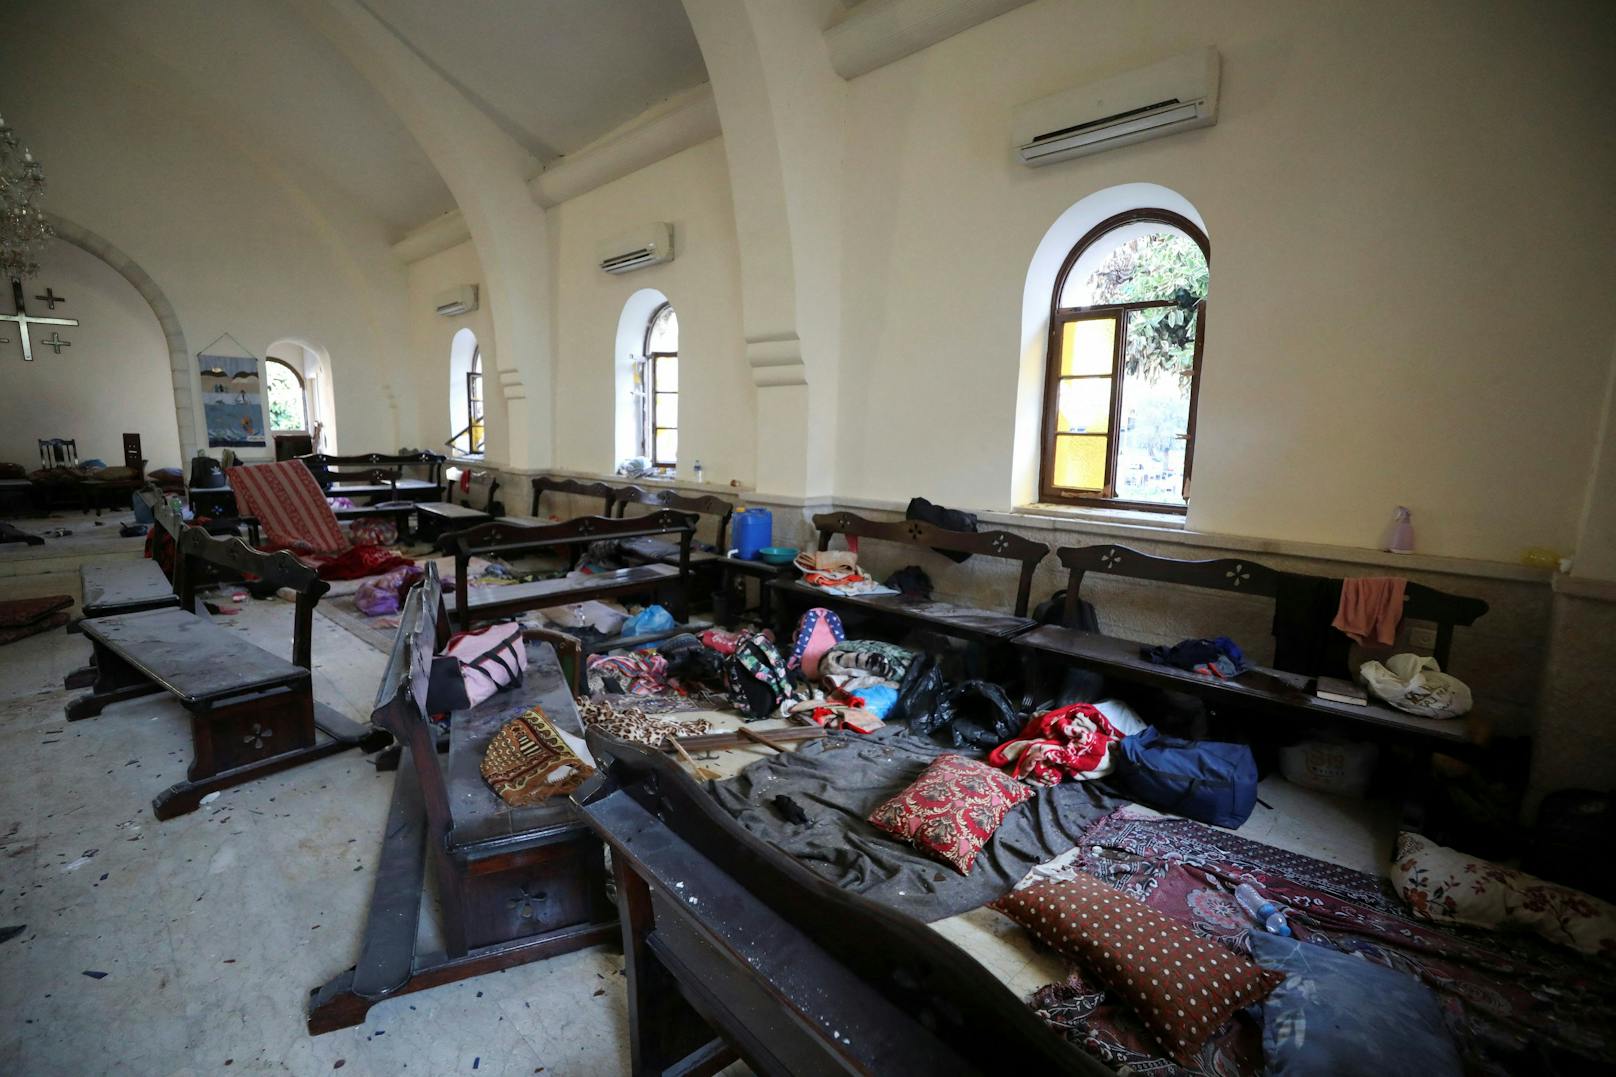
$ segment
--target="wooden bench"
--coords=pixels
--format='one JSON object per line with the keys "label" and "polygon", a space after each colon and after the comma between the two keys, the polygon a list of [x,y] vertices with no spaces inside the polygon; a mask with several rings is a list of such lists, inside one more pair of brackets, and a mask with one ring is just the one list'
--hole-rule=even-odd
{"label": "wooden bench", "polygon": [[[546,643],[528,642],[529,664],[523,685],[449,717],[448,757],[440,763],[436,732],[425,711],[432,654],[447,639],[447,625],[436,567],[428,563],[425,579],[408,597],[378,695],[372,722],[391,732],[405,747],[382,840],[382,853],[357,964],[310,994],[307,1019],[309,1033],[319,1034],[362,1023],[369,1008],[381,1000],[564,953],[616,937],[614,909],[606,895],[603,848],[564,795],[536,806],[510,807],[496,795],[481,777],[480,765],[490,739],[508,718],[535,704],[560,728],[581,736],[584,729],[553,649]],[[441,909],[442,953],[417,951],[418,917],[426,881],[428,849]]]}
{"label": "wooden bench", "polygon": [[532,496],[530,517],[539,518],[542,499],[545,493],[563,494],[586,498],[601,498],[600,516],[610,516],[619,490],[604,482],[586,482],[574,479],[548,476],[535,476],[531,482]]}
{"label": "wooden bench", "polygon": [[[1468,719],[1439,720],[1415,716],[1372,701],[1367,707],[1322,700],[1312,694],[1313,677],[1254,665],[1234,679],[1223,680],[1152,662],[1141,656],[1142,643],[1062,626],[1044,625],[1015,638],[1014,645],[1026,651],[1029,687],[1038,683],[1038,658],[1083,667],[1118,679],[1192,694],[1211,704],[1292,721],[1314,719],[1361,723],[1370,731],[1409,734],[1460,746],[1473,740],[1476,729]],[[1281,575],[1278,571],[1245,558],[1186,561],[1154,556],[1118,544],[1059,548],[1057,558],[1069,570],[1064,625],[1075,625],[1082,582],[1089,573],[1271,599],[1277,596]],[[1488,611],[1485,601],[1445,593],[1411,581],[1405,589],[1404,618],[1435,623],[1434,657],[1446,669],[1455,626],[1468,626]]]}
{"label": "wooden bench", "polygon": [[[780,566],[728,556],[728,531],[735,507],[732,503],[714,495],[687,496],[671,490],[648,490],[635,485],[616,489],[615,511],[619,518],[624,517],[629,504],[641,504],[711,517],[715,520],[715,551],[692,551],[691,558],[693,572],[711,574],[713,586],[714,619],[725,625],[733,624],[744,605],[743,576],[761,579],[759,614],[767,624],[771,616],[771,593],[767,583],[792,571],[789,566]],[[643,538],[621,543],[625,557],[644,563],[676,564],[679,551],[674,544],[654,538]]]}
{"label": "wooden bench", "polygon": [[583,816],[611,849],[627,975],[631,1074],[710,1074],[739,1056],[756,1074],[1079,1074],[1108,1077],[1112,1070],[1054,1030],[985,967],[931,927],[831,883],[744,829],[671,759],[591,730],[586,739],[603,771],[573,794]]}
{"label": "wooden bench", "polygon": [[[179,598],[173,584],[155,560],[143,557],[139,560],[100,561],[86,563],[80,567],[82,619],[88,619],[179,606]],[[157,525],[177,542],[184,524],[153,490],[144,490],[138,494],[151,510]]]}
{"label": "wooden bench", "polygon": [[[383,498],[388,501],[442,501],[445,497],[443,469],[446,459],[442,454],[424,451],[410,454],[387,454],[375,453],[344,455],[316,453],[299,456],[328,497]],[[408,467],[425,471],[425,478],[407,477],[404,473]]]}
{"label": "wooden bench", "polygon": [[[152,805],[159,820],[194,811],[203,796],[356,746],[370,752],[386,746],[387,734],[352,722],[314,700],[311,669],[312,618],[315,606],[329,585],[289,553],[263,554],[235,538],[214,537],[194,526],[181,532],[176,562],[179,607],[104,617],[83,622],[80,628],[93,645],[96,678],[91,692],[71,700],[65,710],[69,722],[98,716],[109,704],[161,692],[170,694],[190,713],[194,754],[187,778],[157,796]],[[205,565],[221,566],[297,592],[291,662],[265,651],[198,612],[197,581]]]}
{"label": "wooden bench", "polygon": [[771,585],[783,608],[776,625],[788,640],[794,612],[812,606],[857,610],[966,639],[988,642],[1006,641],[1037,625],[1028,615],[1031,584],[1036,567],[1049,552],[1048,546],[1005,531],[962,532],[946,530],[922,521],[875,522],[846,511],[813,516],[820,551],[827,551],[835,534],[847,535],[851,548],[860,539],[892,542],[912,547],[967,553],[1020,562],[1016,599],[1011,613],[979,609],[945,602],[899,595],[843,596],[824,591],[797,580],[778,580]]}
{"label": "wooden bench", "polygon": [[[550,525],[515,525],[499,521],[444,535],[442,545],[453,550],[456,561],[455,621],[465,631],[474,623],[500,619],[527,611],[549,608],[591,599],[670,592],[670,611],[679,622],[687,620],[690,542],[695,529],[692,517],[665,509],[648,517],[625,519],[589,516]],[[470,557],[581,550],[594,541],[677,535],[681,555],[676,566],[659,564],[643,565],[591,575],[585,579],[554,579],[515,584],[472,587],[467,580]]]}

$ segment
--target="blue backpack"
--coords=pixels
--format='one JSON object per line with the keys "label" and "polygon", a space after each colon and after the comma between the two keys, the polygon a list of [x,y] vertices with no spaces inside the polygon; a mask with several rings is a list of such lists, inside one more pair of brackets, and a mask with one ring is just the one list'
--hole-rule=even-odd
{"label": "blue backpack", "polygon": [[1250,750],[1246,745],[1220,742],[1183,740],[1163,736],[1153,727],[1121,740],[1111,782],[1124,796],[1159,811],[1184,816],[1204,823],[1236,829],[1248,819],[1255,805],[1258,780],[1257,766]]}

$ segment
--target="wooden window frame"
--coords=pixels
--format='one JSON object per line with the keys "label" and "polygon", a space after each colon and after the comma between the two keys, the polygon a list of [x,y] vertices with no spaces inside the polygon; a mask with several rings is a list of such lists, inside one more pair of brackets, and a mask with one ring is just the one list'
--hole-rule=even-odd
{"label": "wooden window frame", "polygon": [[483,396],[483,373],[481,367],[480,347],[474,346],[474,351],[466,372],[467,440],[469,456],[482,455],[486,447],[485,404]]}
{"label": "wooden window frame", "polygon": [[[275,357],[266,356],[264,360],[263,394],[262,398],[265,415],[270,434],[300,434],[312,436],[311,411],[306,382],[302,373],[286,361]],[[272,413],[268,403],[269,389],[269,372],[268,368],[271,363],[281,366],[291,373],[298,384],[303,406],[304,427],[299,429],[275,429],[269,417]]]}
{"label": "wooden window frame", "polygon": [[[1128,315],[1134,311],[1175,306],[1172,302],[1159,300],[1063,307],[1059,304],[1070,273],[1084,253],[1111,232],[1130,224],[1145,222],[1165,225],[1183,233],[1198,245],[1210,269],[1210,244],[1201,228],[1182,215],[1169,210],[1152,208],[1125,211],[1100,222],[1075,244],[1058,271],[1052,291],[1043,394],[1043,414],[1040,444],[1039,501],[1182,515],[1187,511],[1193,466],[1200,377],[1205,336],[1206,298],[1197,303],[1195,343],[1192,362],[1189,413],[1186,436],[1182,505],[1168,505],[1116,497],[1115,486]],[[1057,429],[1062,333],[1065,325],[1074,321],[1108,319],[1114,320],[1111,397],[1107,431],[1103,434],[1065,434],[1106,438],[1104,485],[1100,491],[1079,491],[1054,485],[1055,449],[1061,434]]]}
{"label": "wooden window frame", "polygon": [[[654,309],[646,324],[645,340],[642,350],[645,359],[646,427],[645,455],[651,462],[652,468],[674,470],[677,466],[677,460],[661,460],[656,456],[657,434],[660,430],[672,430],[677,434],[679,425],[663,426],[658,424],[657,407],[657,367],[660,360],[670,358],[678,360],[679,350],[655,352],[651,350],[651,334],[664,313],[672,310],[671,302],[664,302]],[[676,389],[672,395],[678,396],[680,391]]]}

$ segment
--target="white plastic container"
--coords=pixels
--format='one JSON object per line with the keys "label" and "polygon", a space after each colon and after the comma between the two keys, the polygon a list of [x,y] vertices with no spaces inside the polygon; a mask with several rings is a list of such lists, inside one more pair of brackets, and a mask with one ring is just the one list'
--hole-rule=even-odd
{"label": "white plastic container", "polygon": [[1304,742],[1280,749],[1280,769],[1284,777],[1293,784],[1323,792],[1360,798],[1367,792],[1378,756],[1378,749],[1374,744],[1343,741],[1321,741]]}

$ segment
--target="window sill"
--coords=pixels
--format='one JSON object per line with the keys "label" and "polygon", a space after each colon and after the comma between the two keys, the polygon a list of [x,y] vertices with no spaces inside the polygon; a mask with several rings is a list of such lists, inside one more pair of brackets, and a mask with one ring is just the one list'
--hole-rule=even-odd
{"label": "window sill", "polygon": [[1042,502],[1012,508],[1011,514],[1018,516],[1037,516],[1081,522],[1128,525],[1178,531],[1185,530],[1185,518],[1184,514],[1129,509]]}

